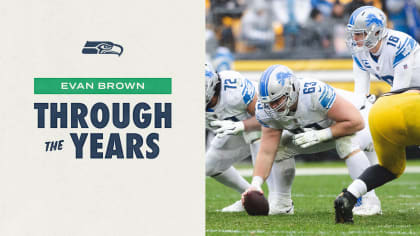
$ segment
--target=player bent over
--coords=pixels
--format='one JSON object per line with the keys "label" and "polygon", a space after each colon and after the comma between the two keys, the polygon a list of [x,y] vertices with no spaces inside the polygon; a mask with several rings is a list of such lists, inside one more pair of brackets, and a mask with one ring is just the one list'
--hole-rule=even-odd
{"label": "player bent over", "polygon": [[[257,99],[256,90],[253,84],[239,73],[234,71],[224,71],[217,74],[210,66],[206,65],[205,75],[206,79],[206,119],[207,127],[218,133],[211,142],[206,152],[206,176],[210,176],[221,183],[241,193],[243,193],[250,185],[238,172],[232,165],[237,162],[251,155],[254,161],[260,145],[259,139],[261,127],[254,115],[255,111],[255,104]],[[278,210],[275,214],[288,213],[293,213],[292,203],[290,194],[290,190],[294,175],[295,164],[293,159],[289,159],[277,164],[273,166],[272,172],[282,177],[281,183],[274,185],[271,177],[267,180],[269,191],[270,191],[269,200],[285,202],[285,209]],[[234,212],[245,211],[240,200],[233,204],[222,209],[222,212]]]}
{"label": "player bent over", "polygon": [[[363,113],[366,118],[371,105],[368,101],[358,109],[349,101],[356,102],[355,94],[334,88],[318,80],[310,79],[298,79],[290,69],[281,65],[272,65],[262,75],[259,82],[259,97],[256,107],[256,117],[263,126],[262,131],[261,145],[256,160],[251,187],[244,193],[243,197],[251,190],[261,191],[261,185],[270,173],[271,166],[278,161],[291,158],[298,154],[310,154],[330,150],[335,148],[340,158],[345,159],[350,175],[353,179],[357,178],[370,164],[363,150],[371,147],[371,140],[368,128],[364,126]],[[367,215],[377,214],[381,212],[380,202],[373,190],[365,195],[365,199],[356,214]],[[372,159],[376,158],[374,153],[371,153]],[[274,175],[275,179],[282,179]]]}
{"label": "player bent over", "polygon": [[369,115],[369,123],[374,145],[377,152],[379,164],[371,166],[367,169],[337,197],[334,203],[336,216],[336,223],[353,223],[353,217],[352,210],[359,196],[401,176],[404,171],[406,164],[406,156],[405,147],[412,145],[420,145],[420,87],[416,87],[415,90],[408,88],[406,89],[396,90],[381,98],[374,104]]}

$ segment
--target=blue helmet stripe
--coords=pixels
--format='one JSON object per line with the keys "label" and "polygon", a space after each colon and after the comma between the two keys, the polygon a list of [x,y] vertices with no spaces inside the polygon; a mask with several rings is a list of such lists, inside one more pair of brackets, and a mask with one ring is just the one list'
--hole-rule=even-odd
{"label": "blue helmet stripe", "polygon": [[372,6],[363,6],[365,7],[360,7],[354,11],[350,17],[349,21],[349,25],[353,26],[354,24],[354,22],[358,15],[364,10],[368,8],[372,8]]}
{"label": "blue helmet stripe", "polygon": [[260,96],[264,96],[262,97],[268,96],[268,80],[273,70],[278,67],[278,65],[274,65],[272,66],[271,66],[262,74],[260,82],[260,89],[259,87],[260,92]]}

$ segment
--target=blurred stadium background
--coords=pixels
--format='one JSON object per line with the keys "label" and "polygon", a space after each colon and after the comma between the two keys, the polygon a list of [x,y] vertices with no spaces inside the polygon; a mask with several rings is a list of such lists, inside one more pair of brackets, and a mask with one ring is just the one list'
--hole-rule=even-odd
{"label": "blurred stadium background", "polygon": [[[258,81],[260,74],[272,64],[283,64],[295,71],[298,76],[311,77],[324,81],[335,87],[353,91],[354,85],[352,75],[352,61],[350,51],[346,48],[345,36],[346,26],[349,16],[356,8],[366,5],[372,5],[382,9],[388,15],[388,28],[392,28],[409,34],[419,42],[420,38],[420,0],[257,0],[206,0],[206,60],[211,62],[218,71],[230,69],[237,70],[252,81]],[[295,158],[299,161],[339,160],[334,151],[309,156],[303,155]],[[378,97],[391,88],[386,84],[372,77],[370,92]],[[420,158],[420,150],[418,146],[407,148],[407,159]]]}

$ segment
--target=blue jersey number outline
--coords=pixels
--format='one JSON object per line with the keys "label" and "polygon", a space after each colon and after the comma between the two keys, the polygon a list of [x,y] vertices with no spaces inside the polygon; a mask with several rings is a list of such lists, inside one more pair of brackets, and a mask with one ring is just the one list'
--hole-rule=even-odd
{"label": "blue jersey number outline", "polygon": [[226,90],[226,88],[237,88],[236,84],[237,80],[236,77],[235,79],[231,80],[233,79],[225,79],[224,82],[224,90]]}
{"label": "blue jersey number outline", "polygon": [[398,44],[399,38],[395,36],[393,36],[391,35],[388,39],[387,45],[390,45],[396,47],[397,42]]}
{"label": "blue jersey number outline", "polygon": [[304,85],[303,93],[306,94],[313,93],[315,90],[316,82],[305,82]]}

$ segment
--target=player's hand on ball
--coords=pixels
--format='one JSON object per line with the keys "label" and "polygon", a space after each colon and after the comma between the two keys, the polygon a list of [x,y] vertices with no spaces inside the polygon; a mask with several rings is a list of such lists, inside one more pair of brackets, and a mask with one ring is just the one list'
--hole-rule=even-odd
{"label": "player's hand on ball", "polygon": [[242,121],[236,122],[229,120],[215,120],[217,121],[213,121],[209,124],[213,127],[220,127],[214,131],[218,134],[215,136],[219,137],[222,137],[226,135],[236,135],[243,131],[244,131],[244,124]]}
{"label": "player's hand on ball", "polygon": [[244,197],[248,194],[250,193],[248,192],[257,191],[261,193],[264,194],[262,189],[254,186],[250,186],[246,191],[242,193],[241,200],[243,204],[244,200]]}
{"label": "player's hand on ball", "polygon": [[251,187],[245,191],[242,195],[242,203],[246,211],[249,215],[268,215],[269,211],[269,204],[262,191],[262,190],[255,187]]}
{"label": "player's hand on ball", "polygon": [[333,138],[330,127],[326,129],[318,130],[313,130],[298,134],[294,135],[293,138],[293,143],[298,146],[302,148],[307,148],[319,143],[326,141]]}

